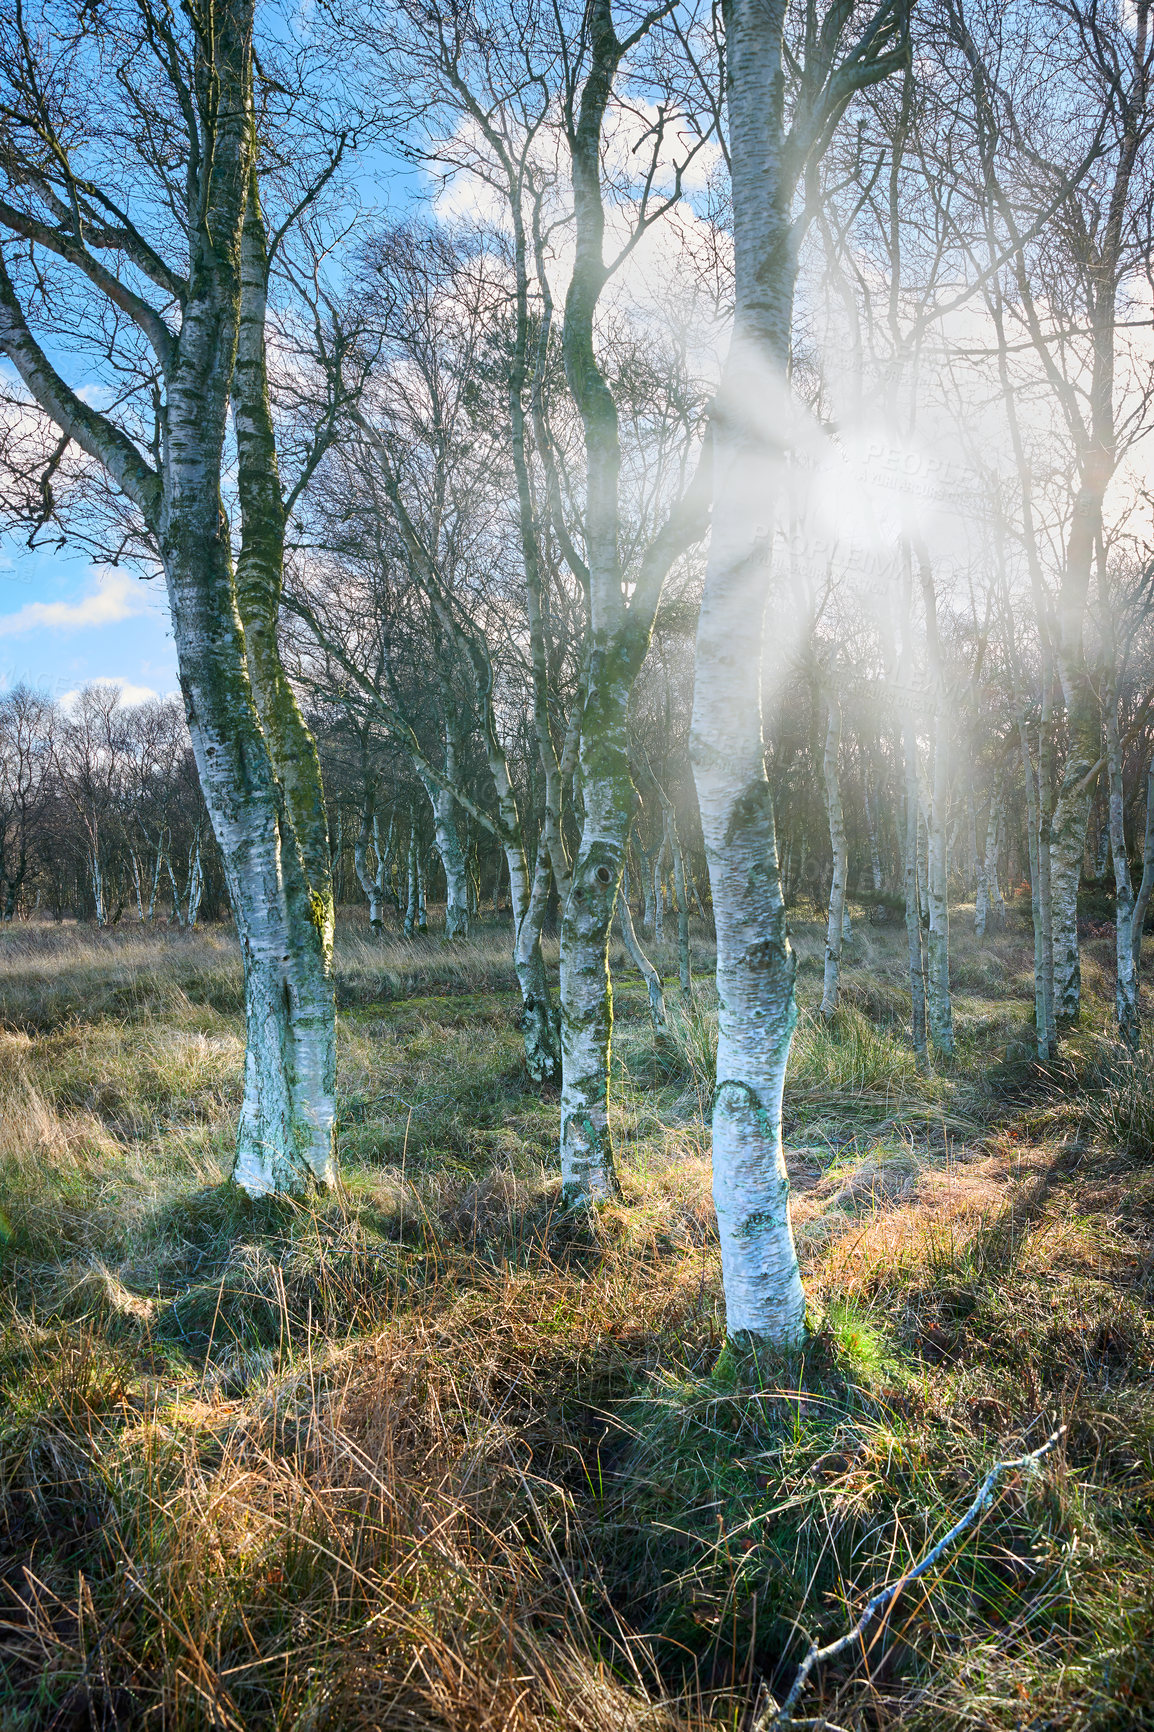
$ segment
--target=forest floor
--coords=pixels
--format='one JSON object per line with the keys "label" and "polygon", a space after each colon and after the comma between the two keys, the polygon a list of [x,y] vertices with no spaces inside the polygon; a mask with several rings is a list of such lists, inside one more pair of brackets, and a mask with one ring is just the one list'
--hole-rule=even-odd
{"label": "forest floor", "polygon": [[961,908],[953,913],[957,1062],[920,1077],[904,1035],[904,931],[861,923],[837,1019],[819,1025],[821,931],[798,921],[800,1021],[785,1116],[800,1256],[818,1327],[804,1361],[754,1389],[736,1381],[727,1358],[707,1155],[712,989],[679,1007],[669,1050],[655,1054],[636,977],[616,954],[615,1129],[625,1196],[590,1218],[558,1210],[557,1101],[533,1093],[521,1062],[507,932],[489,929],[465,946],[371,938],[352,921],[338,934],[342,1196],[314,1207],[248,1202],[223,1183],[239,1096],[242,1038],[240,966],[231,936],[27,926],[0,937],[0,1730],[97,1728],[629,1732],[753,1725],[759,1690],[783,1694],[811,1635],[829,1641],[960,1516],[990,1465],[1069,1428],[1037,1473],[1007,1475],[995,1506],[932,1573],[899,1597],[878,1639],[816,1672],[798,1713],[845,1728],[1154,1728],[1154,1049],[1131,1067],[1109,1041],[1109,938],[1087,943],[1085,1024],[1045,1071],[1032,1062],[1030,957],[1023,914],[979,948]]}

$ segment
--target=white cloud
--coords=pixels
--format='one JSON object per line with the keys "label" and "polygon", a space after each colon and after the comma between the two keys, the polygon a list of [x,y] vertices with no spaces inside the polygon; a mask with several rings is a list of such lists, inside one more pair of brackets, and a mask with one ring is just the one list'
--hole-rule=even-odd
{"label": "white cloud", "polygon": [[17,636],[40,630],[69,631],[118,623],[147,611],[148,600],[139,580],[121,571],[109,570],[102,576],[98,571],[93,588],[77,602],[30,602],[13,613],[0,615],[0,637]]}
{"label": "white cloud", "polygon": [[58,701],[63,708],[70,709],[79,698],[83,690],[95,686],[117,688],[120,703],[125,706],[134,706],[157,698],[161,695],[153,688],[137,684],[119,677],[100,676],[85,682],[83,687],[78,687],[63,694]]}

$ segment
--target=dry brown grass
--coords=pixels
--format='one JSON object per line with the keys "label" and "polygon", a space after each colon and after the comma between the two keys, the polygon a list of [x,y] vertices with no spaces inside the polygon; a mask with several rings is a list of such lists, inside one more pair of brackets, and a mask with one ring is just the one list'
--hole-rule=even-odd
{"label": "dry brown grass", "polygon": [[[0,1180],[8,1235],[0,1291],[0,1729],[96,1727],[576,1731],[741,1726],[763,1678],[780,1688],[807,1632],[835,1634],[864,1595],[949,1525],[992,1458],[1064,1420],[1068,1447],[1036,1482],[1016,1482],[958,1555],[903,1604],[870,1661],[819,1676],[811,1699],[845,1727],[1121,1729],[1154,1725],[1150,1575],[1154,1559],[1154,1170],[1110,1143],[1071,1082],[1099,1077],[1089,1045],[1050,1080],[1004,1062],[1025,1014],[1021,940],[999,936],[987,957],[959,934],[961,1062],[951,1074],[919,1080],[893,1021],[902,964],[897,940],[866,932],[836,1027],[803,1026],[789,1100],[796,1215],[805,1280],[825,1320],[803,1365],[751,1389],[725,1356],[703,1105],[691,1075],[656,1068],[639,989],[624,979],[615,1117],[625,1196],[591,1221],[561,1215],[553,1156],[554,1110],[523,1083],[501,934],[484,934],[474,953],[342,935],[341,1079],[346,1196],[317,1208],[245,1203],[222,1185],[240,1056],[234,956],[222,935],[112,936],[0,934]],[[802,1005],[817,988],[803,933]]]}

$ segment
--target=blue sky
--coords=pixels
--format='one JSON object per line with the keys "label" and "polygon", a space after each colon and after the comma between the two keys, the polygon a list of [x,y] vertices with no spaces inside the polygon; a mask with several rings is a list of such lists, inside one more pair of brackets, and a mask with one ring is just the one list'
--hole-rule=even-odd
{"label": "blue sky", "polygon": [[176,660],[162,584],[140,580],[128,570],[102,566],[71,550],[39,549],[31,553],[12,537],[0,542],[0,690],[24,681],[58,698],[93,680],[111,680],[131,689],[125,695],[136,699],[150,692],[162,695],[177,688]]}
{"label": "blue sky", "polygon": [[[177,690],[177,664],[162,580],[143,581],[125,569],[111,569],[72,549],[42,548],[29,552],[21,537],[0,533],[0,691],[24,682],[59,698],[92,681],[107,680],[123,685],[128,702],[152,693],[163,695]],[[367,152],[353,180],[365,207],[397,217],[404,215],[425,188],[424,175],[413,163],[376,147]],[[64,363],[61,370],[75,384],[75,370]],[[90,381],[87,391],[99,392],[99,386]]]}

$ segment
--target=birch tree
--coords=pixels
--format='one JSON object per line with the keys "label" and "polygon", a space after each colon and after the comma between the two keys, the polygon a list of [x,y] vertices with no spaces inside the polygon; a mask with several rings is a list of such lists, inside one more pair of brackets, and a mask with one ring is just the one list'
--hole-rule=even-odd
{"label": "birch tree", "polygon": [[805,1303],[789,1218],[789,1183],[781,1142],[781,1104],[795,1017],[795,962],[787,937],[771,794],[765,770],[761,691],[767,614],[772,619],[767,524],[782,508],[782,442],[790,437],[785,380],[790,353],[799,246],[813,210],[798,207],[799,195],[856,92],[902,66],[907,54],[906,15],[900,0],[887,0],[858,20],[848,8],[808,9],[803,41],[787,41],[787,9],[764,0],[730,0],[725,8],[726,94],[734,221],[736,299],[732,342],[714,413],[715,481],[711,544],[698,634],[692,751],[717,931],[719,1038],[712,1139],[714,1184],[722,1251],[728,1333],[739,1342],[779,1349],[795,1347],[804,1335]]}
{"label": "birch tree", "polygon": [[[284,508],[277,478],[263,358],[268,253],[257,175],[252,0],[218,0],[178,16],[142,0],[103,10],[95,29],[50,2],[32,19],[23,10],[0,25],[0,92],[5,130],[0,209],[0,343],[37,410],[58,431],[44,468],[45,486],[74,451],[80,480],[75,497],[103,477],[130,520],[121,542],[164,571],[186,712],[206,804],[222,851],[244,959],[248,1039],[234,1176],[249,1192],[298,1191],[334,1182],[334,1009],[330,974],[332,907],[316,757],[279,664],[276,632]],[[235,407],[242,531],[237,565],[220,489],[229,406]],[[98,409],[66,375],[75,359],[103,355],[121,384],[114,409]],[[53,304],[75,310],[62,345],[48,320],[47,347],[32,328]],[[63,488],[53,508],[67,515]]]}
{"label": "birch tree", "polygon": [[[674,62],[672,34],[649,53],[668,8],[635,14],[619,35],[611,0],[594,0],[588,8],[485,15],[449,1],[409,8],[390,36],[391,47],[429,98],[417,124],[425,157],[440,170],[500,193],[507,236],[514,321],[508,362],[508,411],[531,654],[534,718],[544,779],[544,859],[561,901],[562,1183],[567,1201],[586,1204],[617,1190],[608,1119],[609,1046],[612,1020],[607,950],[634,802],[626,742],[626,713],[667,575],[680,555],[704,534],[708,516],[708,475],[686,461],[700,441],[704,392],[647,415],[665,448],[657,487],[622,488],[623,438],[612,356],[605,343],[605,293],[652,228],[681,198],[683,175],[715,124],[708,103],[700,126],[679,92],[691,82]],[[554,700],[547,611],[567,586],[582,620],[580,693],[566,714]],[[561,819],[566,789],[575,777],[580,789],[579,840],[571,850]],[[558,355],[565,382],[564,405],[548,385],[549,363]],[[623,132],[636,147],[618,169],[613,149]],[[558,310],[550,274],[560,280],[569,273]],[[372,40],[376,21],[357,25],[361,42]],[[557,435],[575,421],[577,442]]]}

